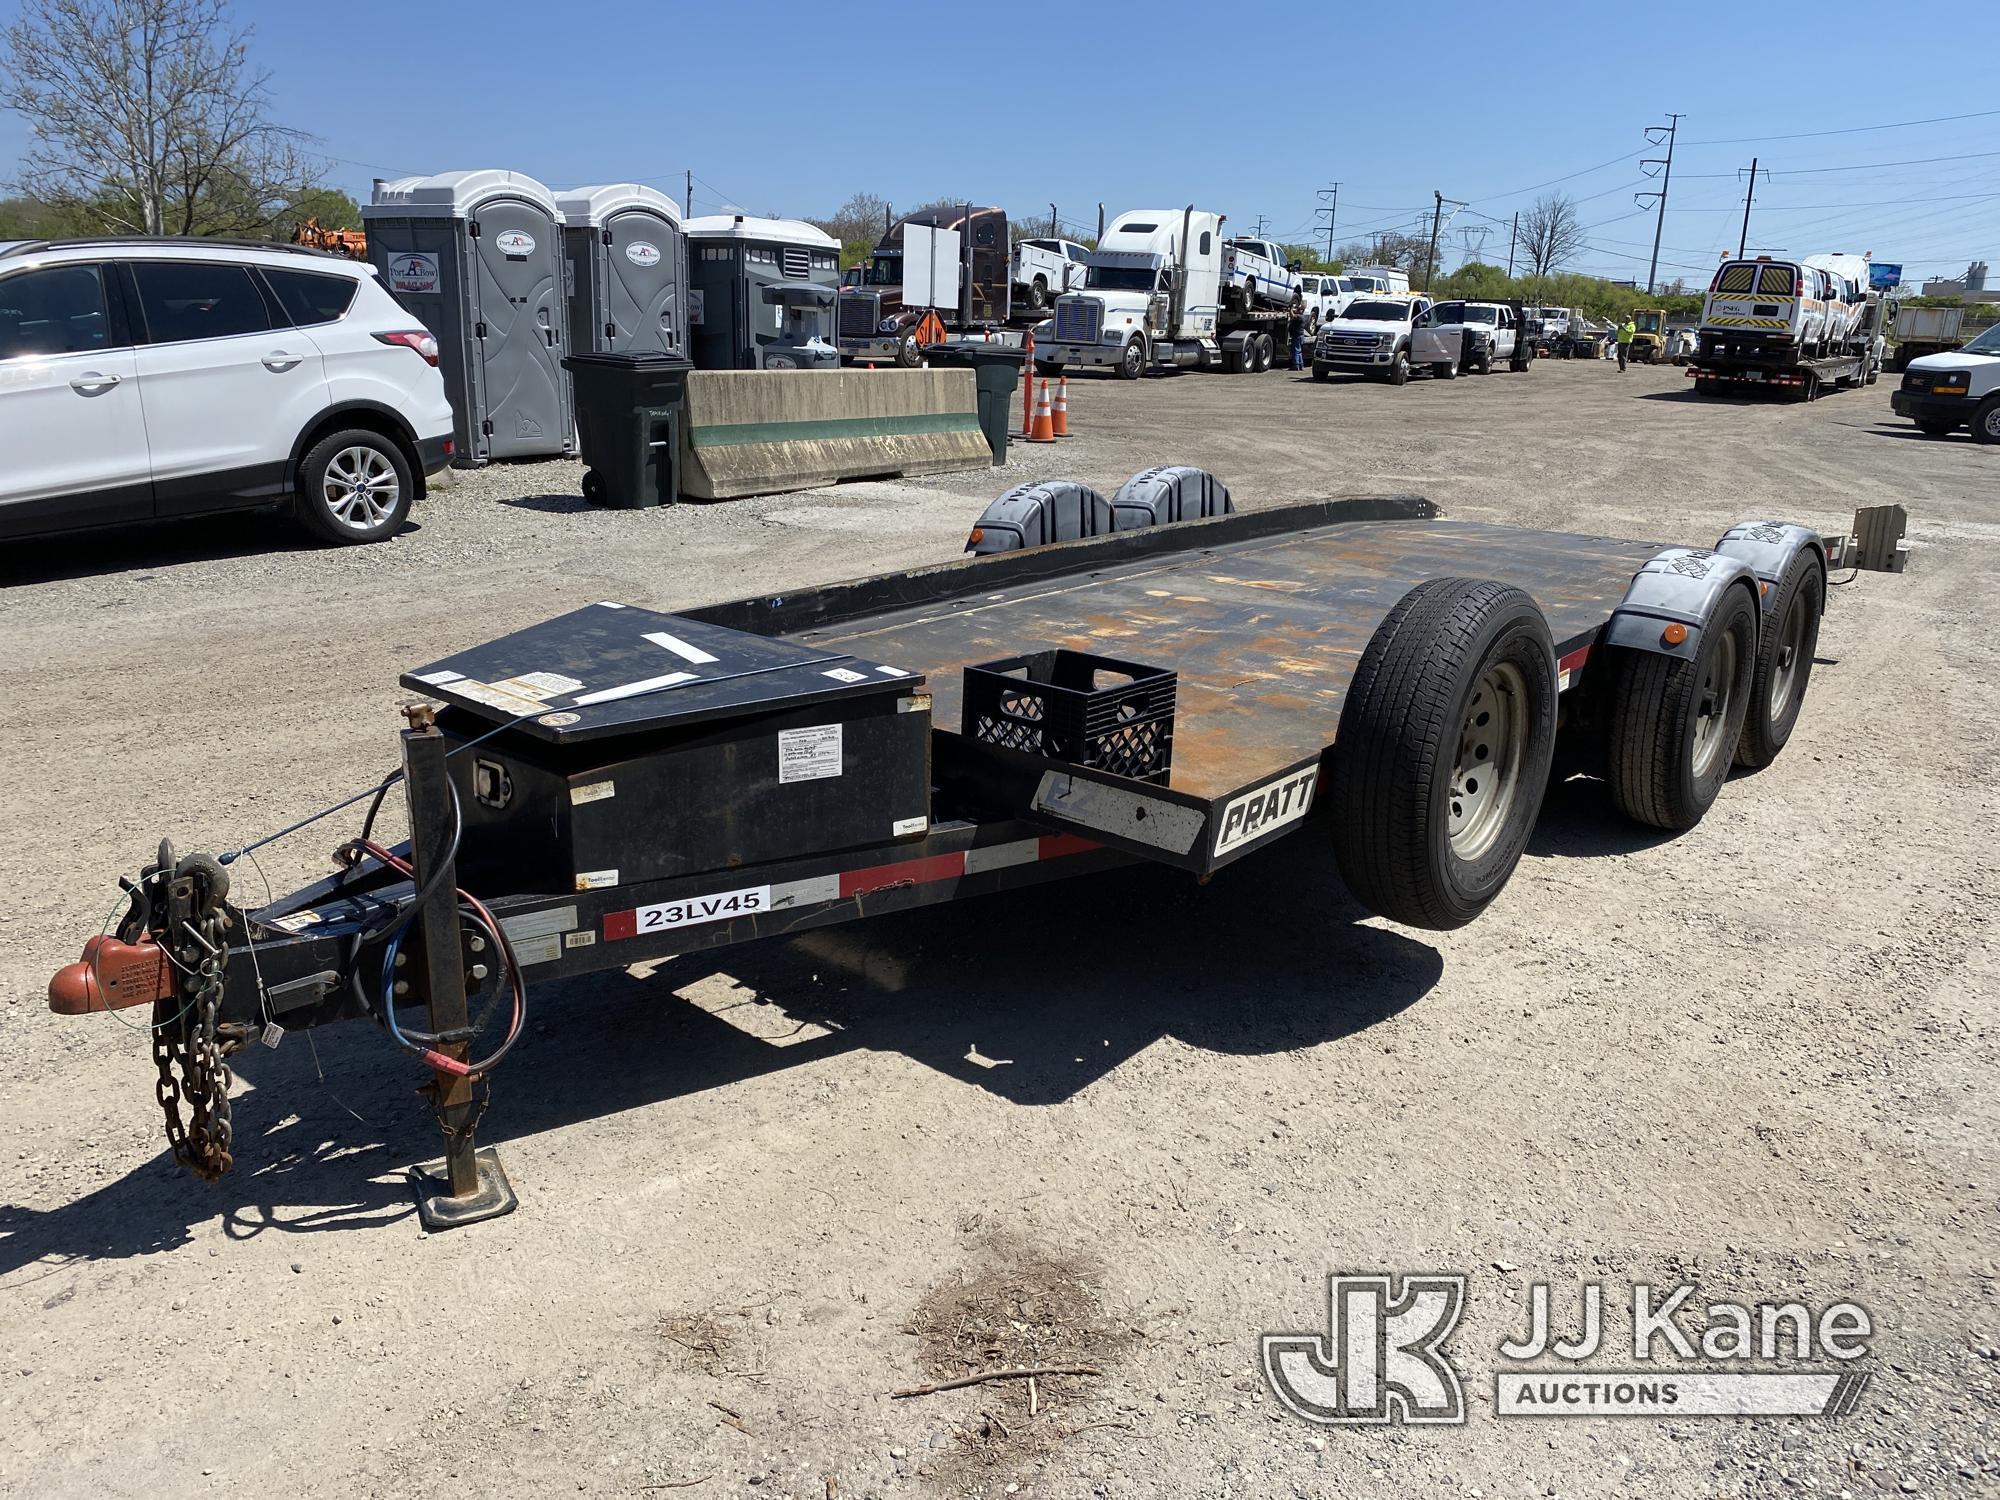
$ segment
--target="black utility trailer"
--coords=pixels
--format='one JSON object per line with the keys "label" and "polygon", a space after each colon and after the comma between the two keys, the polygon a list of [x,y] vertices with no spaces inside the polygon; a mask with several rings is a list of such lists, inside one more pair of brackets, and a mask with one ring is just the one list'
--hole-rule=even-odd
{"label": "black utility trailer", "polygon": [[151,1002],[170,1133],[180,1159],[209,1177],[229,1167],[226,1054],[251,1039],[347,1019],[372,1019],[433,1070],[449,1180],[421,1196],[428,1223],[466,1222],[513,1206],[496,1161],[472,1147],[473,1091],[499,1061],[467,1019],[490,996],[510,996],[517,1035],[528,984],[1151,860],[1209,879],[1311,820],[1329,826],[1343,876],[1362,903],[1398,921],[1438,929],[1470,921],[1498,892],[1523,852],[1565,729],[1562,767],[1602,773],[1626,813],[1671,829],[1700,819],[1732,764],[1765,764],[1784,744],[1803,700],[1826,591],[1826,548],[1814,531],[1766,521],[1735,528],[1712,550],[1446,520],[1418,498],[1317,502],[1155,526],[668,616],[607,600],[412,671],[401,682],[443,706],[412,705],[402,747],[414,851],[351,840],[342,873],[252,913],[228,904],[227,856],[161,856],[136,882],[124,923],[51,983],[51,1007],[68,1013]]}

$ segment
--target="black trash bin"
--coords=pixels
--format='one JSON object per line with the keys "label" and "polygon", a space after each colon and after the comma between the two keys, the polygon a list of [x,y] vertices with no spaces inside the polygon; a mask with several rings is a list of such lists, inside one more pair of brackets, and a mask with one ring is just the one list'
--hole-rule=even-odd
{"label": "black trash bin", "polygon": [[971,368],[975,373],[980,424],[989,442],[995,467],[1005,464],[1008,449],[1009,419],[1013,399],[1019,388],[1026,352],[1022,346],[977,340],[953,340],[929,346],[924,353],[932,367]]}
{"label": "black trash bin", "polygon": [[678,503],[681,430],[687,373],[694,367],[684,356],[660,352],[601,352],[573,354],[562,359],[563,367],[571,374],[581,457],[588,467],[582,492],[590,503],[619,509]]}

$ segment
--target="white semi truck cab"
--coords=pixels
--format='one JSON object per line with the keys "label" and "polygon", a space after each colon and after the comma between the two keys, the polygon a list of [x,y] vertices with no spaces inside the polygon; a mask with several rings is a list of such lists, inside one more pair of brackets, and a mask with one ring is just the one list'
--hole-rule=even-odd
{"label": "white semi truck cab", "polygon": [[1228,252],[1221,231],[1225,216],[1188,206],[1179,210],[1131,210],[1112,220],[1089,259],[1082,290],[1058,298],[1053,317],[1035,329],[1035,355],[1039,372],[1053,375],[1069,365],[1112,368],[1121,378],[1136,379],[1151,367],[1256,371],[1271,367],[1287,314],[1285,307],[1245,306],[1242,296],[1223,297],[1223,280]]}

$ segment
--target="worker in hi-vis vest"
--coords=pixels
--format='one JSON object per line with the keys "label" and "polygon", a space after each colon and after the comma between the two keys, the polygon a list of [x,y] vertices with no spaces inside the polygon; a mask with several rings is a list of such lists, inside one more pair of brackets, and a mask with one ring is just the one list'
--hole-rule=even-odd
{"label": "worker in hi-vis vest", "polygon": [[1617,362],[1619,372],[1624,373],[1627,367],[1631,345],[1636,333],[1634,319],[1628,314],[1616,329]]}

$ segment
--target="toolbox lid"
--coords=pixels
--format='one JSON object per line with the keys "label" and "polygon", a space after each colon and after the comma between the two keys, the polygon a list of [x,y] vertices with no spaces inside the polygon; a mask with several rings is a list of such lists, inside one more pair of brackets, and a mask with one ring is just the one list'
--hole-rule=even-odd
{"label": "toolbox lid", "polygon": [[883,693],[906,693],[924,683],[921,674],[844,654],[836,647],[816,648],[605,600],[402,674],[401,685],[448,702],[494,724],[513,724],[532,738],[559,745]]}

